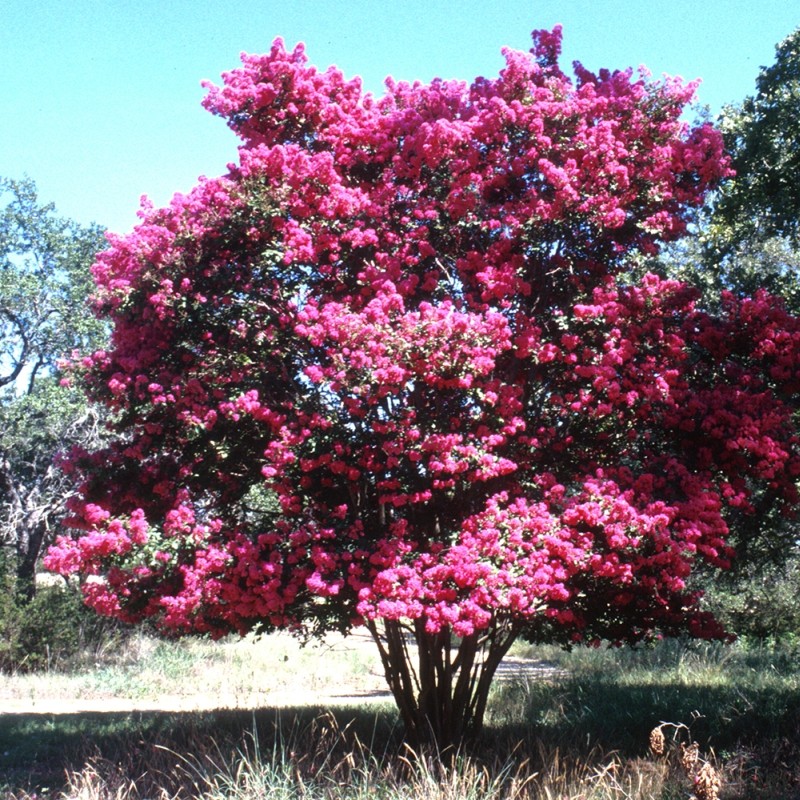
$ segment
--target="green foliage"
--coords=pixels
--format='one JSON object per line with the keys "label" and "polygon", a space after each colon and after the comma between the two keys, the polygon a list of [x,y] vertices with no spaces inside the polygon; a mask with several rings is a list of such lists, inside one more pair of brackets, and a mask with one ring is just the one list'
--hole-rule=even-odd
{"label": "green foliage", "polygon": [[666,248],[656,260],[649,261],[643,269],[686,282],[699,290],[701,306],[713,312],[719,312],[723,291],[730,291],[739,296],[752,296],[761,289],[782,298],[788,310],[795,314],[800,313],[800,250],[793,248],[786,238],[748,239],[734,243],[730,239],[731,231],[720,224],[713,211],[707,210],[701,220],[696,235]]}
{"label": "green foliage", "polygon": [[0,366],[0,386],[12,386],[21,381],[30,388],[40,373],[54,370],[58,360],[76,349],[86,352],[96,348],[105,338],[104,325],[88,312],[86,301],[92,286],[89,268],[97,251],[104,246],[103,230],[97,225],[84,227],[70,220],[57,217],[53,204],[39,205],[35,183],[29,179],[18,181],[0,177],[0,197],[7,201],[0,213]]}
{"label": "green foliage", "polygon": [[698,234],[684,249],[674,248],[665,261],[668,271],[701,287],[705,305],[712,307],[718,304],[722,290],[751,296],[760,289],[784,298],[788,310],[800,314],[800,143],[800,31],[799,27],[777,46],[775,63],[761,70],[756,82],[756,92],[738,105],[725,108],[719,122],[735,173],[720,189],[698,226]]}
{"label": "green foliage", "polygon": [[0,546],[6,550],[5,567],[15,574],[15,590],[24,598],[32,597],[37,556],[51,539],[71,486],[53,462],[57,453],[93,439],[98,431],[96,412],[88,407],[82,392],[58,385],[58,361],[77,349],[89,353],[107,341],[106,327],[90,312],[87,301],[92,285],[90,266],[97,251],[104,246],[103,231],[97,226],[85,227],[56,215],[53,205],[39,205],[35,184],[29,179],[17,181],[0,176],[0,256]]}
{"label": "green foliage", "polygon": [[13,456],[15,478],[26,486],[34,486],[37,480],[44,476],[52,461],[54,450],[70,445],[75,437],[75,429],[89,422],[92,416],[82,392],[59,384],[53,377],[48,376],[38,379],[32,391],[19,395],[8,395],[0,407],[0,442]]}
{"label": "green foliage", "polygon": [[760,643],[781,643],[784,647],[791,646],[800,647],[800,552],[796,547],[782,562],[759,565],[750,562],[744,564],[742,569],[730,575],[721,575],[713,582],[708,583],[706,589],[706,602],[708,607],[730,632],[749,641]]}
{"label": "green foliage", "polygon": [[800,244],[800,103],[800,27],[777,45],[775,63],[761,70],[756,83],[756,92],[739,106],[726,108],[721,125],[727,146],[732,153],[736,177],[728,183],[717,204],[715,215],[719,223],[727,227],[732,241],[785,237],[794,246]]}
{"label": "green foliage", "polygon": [[98,617],[84,606],[80,592],[75,587],[49,586],[42,588],[29,600],[21,599],[13,590],[10,580],[6,572],[5,585],[0,593],[0,672],[8,673],[63,669],[92,654],[110,638],[122,634],[122,625]]}

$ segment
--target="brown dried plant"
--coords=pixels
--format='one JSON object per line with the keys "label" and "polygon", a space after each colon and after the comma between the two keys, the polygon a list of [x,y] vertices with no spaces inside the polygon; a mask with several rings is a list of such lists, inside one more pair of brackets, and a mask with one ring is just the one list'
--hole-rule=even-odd
{"label": "brown dried plant", "polygon": [[680,763],[684,770],[687,777],[691,778],[694,774],[695,768],[699,758],[699,747],[698,743],[693,741],[688,745],[681,743],[680,752]]}
{"label": "brown dried plant", "polygon": [[709,762],[705,761],[701,766],[697,772],[694,779],[694,792],[697,800],[719,800],[719,793],[721,785],[720,777],[716,769]]}
{"label": "brown dried plant", "polygon": [[667,754],[667,740],[663,729],[669,727],[674,728],[672,739],[676,741],[681,737],[685,736],[689,742],[680,742],[678,753],[678,760],[685,775],[692,783],[694,792],[691,800],[719,800],[719,795],[721,784],[721,777],[716,768],[702,756],[697,741],[692,740],[690,728],[682,723],[678,724],[666,722],[662,722],[652,729],[649,735],[649,746],[652,753],[659,758]]}
{"label": "brown dried plant", "polygon": [[666,740],[661,726],[657,726],[650,732],[649,741],[649,745],[652,752],[657,756],[663,756],[666,750]]}

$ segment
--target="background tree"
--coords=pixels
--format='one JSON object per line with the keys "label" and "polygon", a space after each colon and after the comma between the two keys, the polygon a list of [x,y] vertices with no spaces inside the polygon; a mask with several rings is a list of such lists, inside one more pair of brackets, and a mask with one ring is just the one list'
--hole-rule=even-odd
{"label": "background tree", "polygon": [[800,139],[800,27],[777,45],[775,63],[762,69],[756,81],[756,94],[745,99],[741,105],[727,108],[722,115],[721,126],[736,175],[726,186],[715,205],[715,221],[729,229],[728,239],[734,243],[746,240],[767,240],[780,236],[796,247],[800,242],[800,155],[796,144]]}
{"label": "background tree", "polygon": [[762,69],[756,80],[756,92],[738,105],[726,107],[720,118],[720,125],[735,173],[714,195],[708,208],[701,217],[691,257],[679,259],[689,280],[705,286],[705,302],[711,302],[726,290],[750,296],[762,288],[782,298],[795,314],[800,307],[800,162],[800,27],[777,45],[775,63]]}
{"label": "background tree", "polygon": [[[719,124],[736,174],[724,182],[698,216],[694,235],[669,247],[650,268],[699,287],[705,309],[719,309],[727,291],[744,298],[764,289],[779,298],[793,314],[800,312],[800,242],[798,238],[800,158],[800,28],[777,45],[774,64],[760,69],[754,94],[740,104],[724,108]],[[765,507],[758,514],[743,514],[728,519],[732,531],[729,540],[737,554],[732,570],[698,578],[709,592],[708,601],[735,632],[760,638],[796,628],[797,615],[792,599],[800,588],[797,578],[800,561],[797,521]],[[776,617],[770,625],[767,621],[771,614]]]}
{"label": "background tree", "polygon": [[89,267],[105,240],[99,226],[84,227],[56,216],[53,205],[39,205],[35,184],[29,179],[18,181],[0,177],[0,191],[5,204],[0,213],[0,546],[16,592],[27,598],[33,593],[36,562],[43,546],[52,541],[67,492],[67,479],[54,463],[54,454],[76,442],[89,442],[96,431],[96,414],[89,409],[83,394],[60,386],[56,379],[58,361],[77,349],[89,352],[106,339],[105,326],[88,311],[87,302],[92,283]]}
{"label": "background tree", "polygon": [[727,170],[720,135],[707,124],[689,130],[679,119],[694,87],[620,72],[577,70],[574,83],[558,67],[560,29],[535,32],[532,54],[505,50],[506,67],[495,80],[388,85],[377,101],[332,68],[322,75],[277,41],[267,56],[247,56],[204,101],[242,137],[239,165],[159,210],[149,209],[130,236],[114,237],[95,265],[98,311],[114,325],[112,347],[76,362],[93,398],[112,410],[114,441],[70,461],[84,485],[69,522],[77,531],[50,550],[46,563],[59,572],[98,576],[84,584],[87,601],[101,612],[132,621],[151,618],[172,631],[224,633],[283,627],[311,634],[365,624],[375,640],[410,741],[449,745],[479,731],[493,673],[515,637],[564,642],[636,642],[664,634],[720,635],[686,582],[697,562],[727,564],[728,513],[794,505],[800,464],[794,420],[799,388],[800,326],[769,295],[728,299],[715,316],[696,307],[694,289],[650,275],[634,281],[630,264],[684,233],[687,220]]}

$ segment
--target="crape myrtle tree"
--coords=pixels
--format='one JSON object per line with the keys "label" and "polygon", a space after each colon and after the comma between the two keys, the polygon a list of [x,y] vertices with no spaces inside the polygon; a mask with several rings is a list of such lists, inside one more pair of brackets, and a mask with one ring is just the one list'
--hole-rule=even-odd
{"label": "crape myrtle tree", "polygon": [[115,326],[111,347],[76,362],[93,398],[109,407],[116,435],[106,449],[75,454],[70,465],[84,483],[69,522],[77,531],[50,550],[47,564],[62,573],[82,573],[87,601],[101,612],[132,621],[153,618],[166,630],[212,634],[286,628],[311,636],[364,624],[374,639],[410,742],[447,746],[479,733],[493,673],[516,637],[545,641],[634,643],[660,635],[721,633],[685,584],[695,562],[728,563],[726,511],[765,502],[791,508],[800,465],[795,426],[800,327],[769,295],[729,300],[717,318],[695,309],[693,289],[651,275],[633,283],[627,265],[683,233],[693,211],[728,170],[720,135],[707,124],[691,129],[679,118],[695,87],[624,71],[592,73],[576,64],[574,82],[557,66],[562,32],[535,31],[531,54],[505,50],[506,65],[496,80],[387,84],[385,96],[375,100],[333,68],[321,73],[308,65],[301,45],[289,53],[278,39],[267,56],[248,56],[204,100],[242,139],[238,163],[162,209],[145,208],[134,232],[111,240],[95,265],[97,310]]}

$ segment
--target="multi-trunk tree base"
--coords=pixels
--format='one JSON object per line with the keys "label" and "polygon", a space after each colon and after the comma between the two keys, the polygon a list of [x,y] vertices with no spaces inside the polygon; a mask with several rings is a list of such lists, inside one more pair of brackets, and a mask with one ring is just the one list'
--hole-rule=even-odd
{"label": "multi-trunk tree base", "polygon": [[508,621],[496,621],[488,629],[464,638],[457,638],[447,629],[432,633],[426,630],[424,621],[404,622],[383,619],[380,624],[376,621],[368,621],[367,626],[378,648],[387,681],[397,704],[405,728],[406,740],[412,747],[435,746],[443,753],[477,737],[481,731],[492,680],[500,663],[518,634],[518,628]]}

